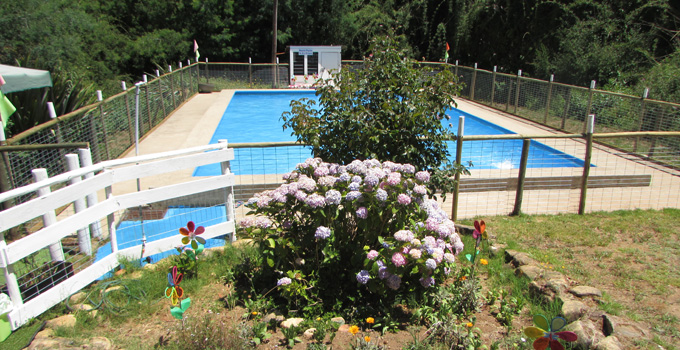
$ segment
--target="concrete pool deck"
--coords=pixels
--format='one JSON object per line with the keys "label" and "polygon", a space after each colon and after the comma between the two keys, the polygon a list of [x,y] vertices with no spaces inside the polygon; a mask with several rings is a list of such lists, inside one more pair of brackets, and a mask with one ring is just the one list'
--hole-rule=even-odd
{"label": "concrete pool deck", "polygon": [[[651,182],[645,186],[590,188],[588,192],[586,211],[591,211],[645,208],[658,209],[666,207],[680,207],[680,177],[677,171],[660,170],[637,159],[627,159],[624,154],[605,147],[596,147],[594,151],[591,163],[597,165],[590,170],[590,176],[649,175]],[[215,93],[198,94],[186,102],[140,141],[139,150],[140,155],[162,152],[208,144],[230,101],[236,90],[223,90]],[[527,178],[543,178],[548,179],[543,189],[524,192],[522,210],[526,213],[544,213],[577,212],[581,190],[560,188],[557,177],[582,177],[583,168],[529,168],[526,173]],[[503,215],[512,212],[515,196],[515,191],[495,191],[492,186],[488,188],[478,188],[483,192],[464,192],[460,195],[458,218],[489,215]],[[457,99],[459,109],[520,134],[531,135],[561,133],[548,128],[474,102]],[[582,139],[538,139],[542,143],[580,159],[584,158],[585,150]],[[162,185],[191,181],[193,173],[191,169],[142,180],[142,188],[158,187]],[[462,179],[498,179],[517,178],[519,169],[500,169],[482,170],[470,168],[472,174]],[[281,182],[281,175],[243,175],[236,178],[236,184],[273,184]],[[118,185],[114,190],[115,195],[136,191],[136,182]],[[446,211],[451,212],[451,199],[441,203]],[[135,156],[132,148],[124,157]],[[245,212],[242,206],[237,213],[242,216]],[[551,184],[555,184],[555,189],[550,189]]]}

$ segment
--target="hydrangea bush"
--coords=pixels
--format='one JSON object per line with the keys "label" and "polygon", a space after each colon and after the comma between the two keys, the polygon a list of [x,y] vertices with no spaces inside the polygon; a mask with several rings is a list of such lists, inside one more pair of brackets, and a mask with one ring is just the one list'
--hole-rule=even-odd
{"label": "hydrangea bush", "polygon": [[328,304],[342,299],[341,294],[361,297],[366,300],[394,298],[401,293],[423,291],[437,286],[444,281],[454,266],[456,257],[464,248],[452,222],[434,199],[428,199],[426,187],[431,175],[425,171],[417,171],[413,165],[371,160],[355,160],[346,166],[324,162],[318,158],[311,158],[298,165],[294,171],[284,175],[285,183],[276,189],[259,193],[249,200],[246,206],[252,209],[250,215],[240,222],[257,244],[263,257],[261,275],[269,285],[294,304],[301,307],[323,301]]}

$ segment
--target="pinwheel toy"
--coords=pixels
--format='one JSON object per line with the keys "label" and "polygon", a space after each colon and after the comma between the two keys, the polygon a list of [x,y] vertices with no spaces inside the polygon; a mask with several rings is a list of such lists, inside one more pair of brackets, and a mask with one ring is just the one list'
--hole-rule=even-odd
{"label": "pinwheel toy", "polygon": [[171,315],[176,318],[176,319],[181,320],[183,319],[183,315],[187,309],[191,306],[191,299],[189,298],[185,298],[187,299],[182,300],[179,307],[172,307],[171,310]]}
{"label": "pinwheel toy", "polygon": [[485,230],[486,226],[484,221],[482,220],[480,221],[474,221],[474,225],[475,229],[473,232],[473,236],[474,238],[479,240],[480,238],[484,239],[488,239],[488,235]]}
{"label": "pinwheel toy", "polygon": [[173,266],[171,272],[168,273],[168,280],[169,286],[165,290],[165,296],[171,299],[172,305],[177,305],[179,301],[183,295],[183,289],[179,285],[182,279],[183,274],[177,272],[177,266]]}
{"label": "pinwheel toy", "polygon": [[558,341],[561,339],[572,342],[577,340],[577,336],[574,332],[568,331],[559,331],[568,323],[563,317],[555,317],[549,324],[547,319],[542,315],[535,315],[533,321],[536,326],[525,327],[524,332],[528,337],[536,339],[533,344],[534,350],[544,350],[548,348],[552,350],[565,350],[564,346]]}
{"label": "pinwheel toy", "polygon": [[195,227],[194,221],[189,221],[186,228],[184,227],[179,229],[180,234],[183,235],[182,240],[182,244],[189,244],[190,241],[192,249],[197,249],[199,244],[205,244],[206,242],[204,238],[197,236],[201,234],[206,230],[203,226]]}

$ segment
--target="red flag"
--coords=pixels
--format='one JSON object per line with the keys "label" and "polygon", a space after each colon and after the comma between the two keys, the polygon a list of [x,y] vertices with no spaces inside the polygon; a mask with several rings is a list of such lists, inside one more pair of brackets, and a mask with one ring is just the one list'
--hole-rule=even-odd
{"label": "red flag", "polygon": [[448,42],[446,44],[446,51],[449,51],[450,49]]}
{"label": "red flag", "polygon": [[[194,47],[193,51],[197,51],[198,49],[198,45],[196,40],[194,38]],[[448,49],[448,46],[447,47]]]}

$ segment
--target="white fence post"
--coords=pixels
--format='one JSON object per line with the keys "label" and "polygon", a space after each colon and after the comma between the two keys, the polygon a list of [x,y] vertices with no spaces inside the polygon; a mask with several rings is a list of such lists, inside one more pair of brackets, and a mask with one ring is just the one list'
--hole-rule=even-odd
{"label": "white fence post", "polygon": [[[226,198],[225,206],[227,218],[226,216],[227,221],[231,220],[235,220],[234,213],[235,213],[234,202],[233,186],[230,186],[227,193]],[[225,161],[220,163],[221,167],[221,174],[226,175],[231,173],[230,166],[230,161]],[[232,243],[236,241],[236,236],[234,231],[229,238]],[[228,141],[224,139],[217,141],[221,144],[227,144]]]}
{"label": "white fence post", "polygon": [[[82,167],[88,167],[93,165],[90,149],[83,148],[78,150],[80,161]],[[103,234],[101,225],[100,221],[96,221],[90,224],[90,231],[93,237],[97,238],[101,238]],[[98,203],[97,193],[95,192],[87,194],[86,200],[88,209]],[[94,178],[94,172],[89,172],[82,177],[85,179]]]}
{"label": "white fence post", "polygon": [[[92,254],[92,250],[89,227],[85,227],[77,230],[78,240],[80,251],[88,256]],[[80,168],[78,157],[76,154],[67,154],[65,157],[68,171],[76,170]],[[73,202],[75,213],[81,212],[86,209],[85,198],[79,198]],[[81,182],[81,176],[76,176],[67,182],[71,185]]]}
{"label": "white fence post", "polygon": [[[52,261],[64,261],[65,259],[62,245],[60,240],[49,245],[49,250]],[[47,227],[57,223],[57,218],[54,210],[42,214],[43,225]],[[43,168],[32,170],[33,177],[35,182],[39,182],[48,178],[47,170]],[[47,195],[52,192],[49,186],[46,186],[36,190],[38,197],[42,197]]]}
{"label": "white fence post", "polygon": [[[109,234],[112,254],[118,251],[116,228],[115,213],[111,213],[107,215],[107,222],[109,230]],[[109,199],[113,197],[113,192],[111,186],[106,186],[105,191],[106,199]],[[109,169],[104,171],[110,171]]]}
{"label": "white fence post", "polygon": [[7,245],[4,238],[4,234],[0,231],[0,265],[3,269],[9,296],[12,301],[13,305],[15,309],[21,307],[23,304],[23,300],[21,296],[20,290],[16,275],[14,272],[13,267],[9,264],[9,260],[7,254]]}

